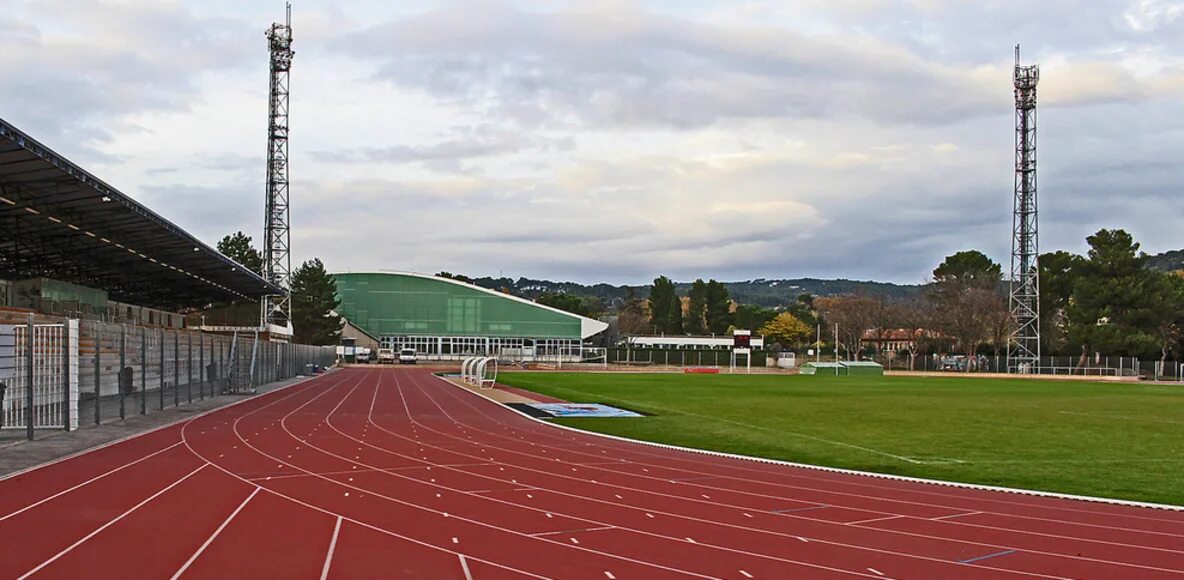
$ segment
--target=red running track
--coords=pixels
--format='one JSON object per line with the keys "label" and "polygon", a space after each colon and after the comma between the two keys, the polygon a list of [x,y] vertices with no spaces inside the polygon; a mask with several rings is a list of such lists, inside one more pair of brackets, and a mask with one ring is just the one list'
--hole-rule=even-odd
{"label": "red running track", "polygon": [[758,578],[992,578],[1009,577],[1184,578],[1184,513],[868,477],[678,451],[569,431],[534,421],[420,370],[346,369],[1,481],[0,488],[0,571],[5,577],[219,577],[347,578],[351,577],[492,578],[548,577],[605,579],[685,577]]}

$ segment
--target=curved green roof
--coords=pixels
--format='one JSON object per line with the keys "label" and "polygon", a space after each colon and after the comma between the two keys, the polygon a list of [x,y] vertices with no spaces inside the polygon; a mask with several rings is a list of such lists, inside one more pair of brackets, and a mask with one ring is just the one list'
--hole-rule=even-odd
{"label": "curved green roof", "polygon": [[338,311],[342,316],[372,335],[465,336],[483,337],[584,339],[607,328],[605,323],[455,280],[413,273],[374,272],[370,273],[333,273],[341,305]]}

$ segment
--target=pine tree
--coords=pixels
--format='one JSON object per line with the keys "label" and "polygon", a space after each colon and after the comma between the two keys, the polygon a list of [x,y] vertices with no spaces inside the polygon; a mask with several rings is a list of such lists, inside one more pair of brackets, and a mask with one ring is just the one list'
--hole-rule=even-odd
{"label": "pine tree", "polygon": [[706,284],[705,297],[707,330],[713,334],[726,334],[732,323],[731,302],[728,290],[725,284],[712,279]]}
{"label": "pine tree", "polygon": [[340,303],[336,296],[336,285],[320,260],[314,258],[303,263],[294,273],[292,277],[291,297],[292,321],[295,341],[299,343],[318,345],[336,344],[340,339],[342,320],[335,312]]}
{"label": "pine tree", "polygon": [[[660,276],[654,280],[650,293],[649,302],[651,320],[657,331],[662,333],[671,332],[670,315],[672,311],[672,303],[677,303],[678,299],[674,283],[665,276]],[[681,307],[679,307],[679,325],[681,334]]]}
{"label": "pine tree", "polygon": [[258,274],[262,275],[263,269],[263,261],[260,253],[252,244],[252,238],[240,231],[226,236],[217,243],[217,250],[241,265]]}

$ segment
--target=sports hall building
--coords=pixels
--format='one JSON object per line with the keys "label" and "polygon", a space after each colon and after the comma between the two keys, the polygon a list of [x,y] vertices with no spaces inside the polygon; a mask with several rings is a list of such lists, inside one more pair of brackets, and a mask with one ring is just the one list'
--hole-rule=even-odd
{"label": "sports hall building", "polygon": [[414,348],[420,356],[430,359],[451,360],[477,355],[498,356],[520,360],[580,360],[584,352],[584,341],[606,329],[606,323],[580,316],[517,297],[452,279],[407,272],[334,273],[340,305],[339,312],[347,321],[377,339],[383,348]]}

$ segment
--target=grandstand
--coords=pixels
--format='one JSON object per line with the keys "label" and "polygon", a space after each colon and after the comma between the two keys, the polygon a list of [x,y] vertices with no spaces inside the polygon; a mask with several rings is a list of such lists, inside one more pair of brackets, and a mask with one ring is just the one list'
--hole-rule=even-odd
{"label": "grandstand", "polygon": [[[258,344],[259,334],[220,336],[197,333],[187,328],[183,314],[215,304],[259,302],[264,296],[284,291],[0,118],[0,334],[10,336],[0,360],[12,360],[32,341],[34,356],[0,374],[0,383],[6,384],[2,410],[3,427],[45,428],[76,428],[82,414],[98,422],[111,417],[117,405],[120,418],[132,407],[146,413],[149,404],[147,391],[155,391],[153,408],[180,403],[182,383],[204,395],[237,374],[243,385],[299,372],[299,358],[324,362],[321,351]],[[105,405],[103,398],[119,400]],[[112,411],[104,418],[103,407]]]}

